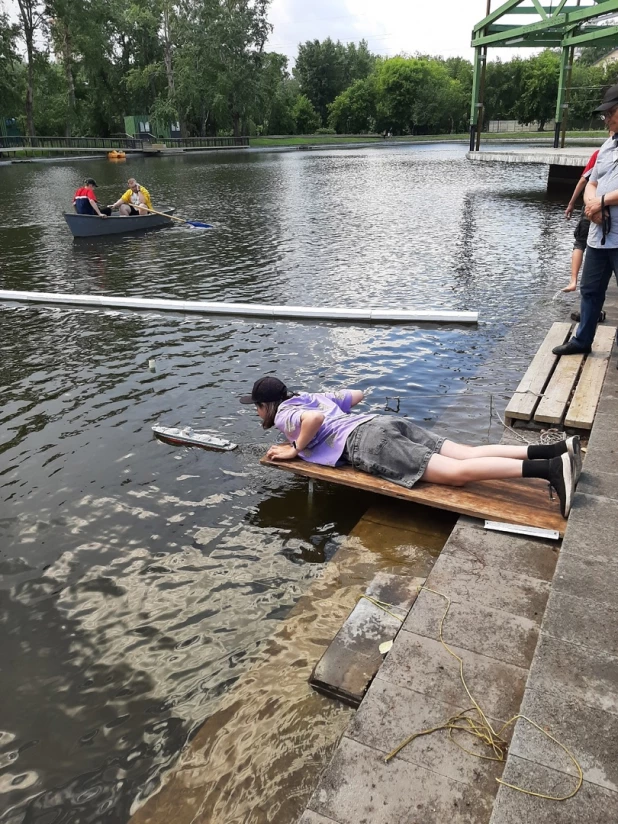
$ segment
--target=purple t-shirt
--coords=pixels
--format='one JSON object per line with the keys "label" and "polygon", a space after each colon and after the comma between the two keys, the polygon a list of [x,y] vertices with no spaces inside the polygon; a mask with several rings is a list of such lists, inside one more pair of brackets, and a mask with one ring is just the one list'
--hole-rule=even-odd
{"label": "purple t-shirt", "polygon": [[307,411],[320,411],[324,416],[324,420],[313,440],[298,454],[303,460],[327,466],[335,466],[342,454],[348,437],[357,426],[374,418],[375,414],[349,414],[352,404],[352,391],[344,391],[335,393],[318,393],[314,394],[302,393],[281,403],[275,418],[275,425],[290,442],[298,439],[301,428],[301,415]]}

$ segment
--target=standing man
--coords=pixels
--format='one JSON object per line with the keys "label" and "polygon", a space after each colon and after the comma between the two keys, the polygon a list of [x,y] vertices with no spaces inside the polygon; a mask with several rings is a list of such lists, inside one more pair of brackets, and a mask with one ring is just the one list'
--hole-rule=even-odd
{"label": "standing man", "polygon": [[107,217],[111,215],[111,208],[99,206],[94,190],[97,186],[96,181],[92,178],[86,178],[83,185],[76,190],[73,203],[76,213],[84,215],[96,215],[100,217]]}
{"label": "standing man", "polygon": [[565,344],[554,348],[553,353],[559,355],[581,354],[590,352],[600,314],[612,272],[618,272],[618,84],[607,89],[602,104],[594,110],[600,113],[610,134],[600,150],[584,194],[585,214],[591,221],[587,242],[587,247],[580,290],[581,295],[580,322],[574,336]]}
{"label": "standing man", "polygon": [[110,206],[111,209],[119,208],[120,214],[124,216],[135,215],[144,215],[148,214],[148,209],[152,209],[151,199],[148,190],[139,184],[133,177],[128,180],[128,189],[115,203]]}

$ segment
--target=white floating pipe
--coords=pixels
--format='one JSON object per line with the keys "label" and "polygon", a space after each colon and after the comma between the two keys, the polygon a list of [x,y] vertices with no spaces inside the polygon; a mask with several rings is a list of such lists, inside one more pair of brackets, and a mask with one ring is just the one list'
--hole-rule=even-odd
{"label": "white floating pipe", "polygon": [[0,300],[22,302],[83,305],[101,307],[200,313],[214,315],[256,316],[271,318],[295,318],[300,319],[387,322],[395,323],[421,321],[425,322],[478,323],[478,311],[441,310],[363,309],[293,306],[201,301],[189,301],[96,295],[65,294],[8,290],[0,290]]}

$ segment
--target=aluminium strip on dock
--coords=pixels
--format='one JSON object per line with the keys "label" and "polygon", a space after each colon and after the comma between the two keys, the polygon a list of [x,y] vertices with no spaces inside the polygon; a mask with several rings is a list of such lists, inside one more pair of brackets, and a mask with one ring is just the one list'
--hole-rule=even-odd
{"label": "aluminium strip on dock", "polygon": [[86,295],[6,290],[0,290],[0,300],[19,302],[32,302],[56,304],[83,305],[105,308],[153,310],[241,316],[255,316],[273,318],[289,318],[322,320],[367,321],[392,323],[420,321],[425,322],[478,323],[478,312],[434,309],[412,310],[380,308],[368,309],[337,307],[313,307],[201,301],[188,301],[100,295]]}

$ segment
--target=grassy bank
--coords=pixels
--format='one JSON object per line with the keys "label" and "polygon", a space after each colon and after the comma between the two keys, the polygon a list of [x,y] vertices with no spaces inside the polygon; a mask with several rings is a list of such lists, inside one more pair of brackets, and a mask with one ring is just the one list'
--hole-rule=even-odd
{"label": "grassy bank", "polygon": [[[321,135],[250,138],[250,146],[255,147],[275,147],[309,145],[332,145],[348,143],[391,143],[395,142],[410,143],[442,142],[449,141],[469,141],[469,134],[448,134],[413,136],[409,135],[385,139],[377,135],[345,136]],[[507,133],[482,133],[481,141],[499,141],[512,142],[522,140],[536,140],[553,141],[553,132],[509,132]],[[603,138],[607,136],[607,131],[573,131],[567,132],[567,138]]]}

